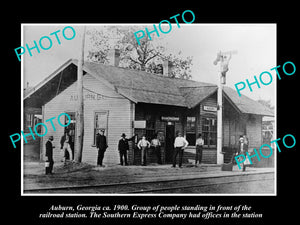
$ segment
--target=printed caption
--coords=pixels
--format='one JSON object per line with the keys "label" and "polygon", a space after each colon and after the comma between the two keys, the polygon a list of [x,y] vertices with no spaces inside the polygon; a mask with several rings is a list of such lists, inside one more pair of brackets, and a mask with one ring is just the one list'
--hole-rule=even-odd
{"label": "printed caption", "polygon": [[147,205],[102,205],[104,206],[96,205],[80,205],[73,206],[51,205],[48,210],[39,214],[39,218],[50,219],[69,218],[74,219],[78,218],[91,219],[122,219],[126,218],[142,220],[145,219],[164,219],[171,220],[178,219],[182,220],[189,219],[201,219],[205,220],[230,218],[235,219],[245,219],[250,218],[259,219],[263,217],[263,214],[255,211],[251,206],[245,204],[235,205],[223,205],[219,204],[213,205],[199,205],[201,204],[193,205]]}

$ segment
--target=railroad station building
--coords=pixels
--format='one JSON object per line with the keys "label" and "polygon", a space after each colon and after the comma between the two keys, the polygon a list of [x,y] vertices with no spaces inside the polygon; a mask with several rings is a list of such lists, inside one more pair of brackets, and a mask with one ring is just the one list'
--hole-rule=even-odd
{"label": "railroad station building", "polygon": [[[149,141],[156,133],[162,144],[161,151],[163,163],[170,163],[172,159],[173,144],[177,130],[181,131],[188,141],[190,146],[185,150],[184,156],[186,161],[193,160],[195,153],[195,140],[200,132],[204,138],[203,163],[217,163],[217,85],[190,80],[171,78],[166,76],[169,70],[168,64],[164,64],[164,74],[161,75],[118,67],[118,60],[111,60],[112,65],[107,65],[85,61],[83,68],[84,72],[83,81],[84,111],[84,140],[82,161],[96,165],[97,151],[95,143],[95,137],[99,129],[104,129],[109,146],[104,156],[104,164],[119,164],[118,142],[124,132],[128,139],[137,133],[139,139],[144,134]],[[70,59],[36,86],[27,92],[24,97],[24,113],[26,118],[32,118],[31,114],[41,112],[41,122],[48,124],[48,133],[40,139],[40,157],[42,161],[45,150],[45,143],[50,135],[54,136],[54,160],[59,162],[61,158],[60,149],[60,139],[64,132],[64,127],[58,125],[57,121],[53,120],[56,130],[55,132],[46,120],[55,117],[64,112],[69,114],[71,118],[71,123],[68,127],[75,138],[76,111],[77,97],[76,91],[77,81],[77,60]],[[257,102],[243,95],[239,97],[236,91],[225,86],[223,90],[223,151],[225,155],[225,162],[231,158],[233,152],[237,146],[240,135],[247,135],[249,142],[249,152],[253,151],[253,148],[259,149],[263,142],[262,121],[263,116],[274,116],[274,112]],[[133,149],[132,143],[127,157],[130,164],[140,164],[140,152]],[[152,163],[156,161],[155,154],[150,149],[148,155]],[[41,135],[45,132],[41,126]],[[65,122],[69,122],[66,117]]]}

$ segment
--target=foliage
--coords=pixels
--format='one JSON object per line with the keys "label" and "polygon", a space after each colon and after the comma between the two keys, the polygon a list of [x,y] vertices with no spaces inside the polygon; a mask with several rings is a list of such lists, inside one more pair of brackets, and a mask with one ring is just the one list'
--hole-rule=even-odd
{"label": "foliage", "polygon": [[272,106],[271,101],[272,100],[267,100],[259,99],[258,102],[263,105],[270,109],[270,110],[274,110],[274,106]]}
{"label": "foliage", "polygon": [[120,61],[119,66],[121,67],[161,74],[164,60],[169,60],[172,66],[172,70],[168,76],[186,79],[191,79],[191,73],[192,57],[183,57],[180,52],[175,55],[167,52],[161,41],[161,37],[157,38],[152,36],[152,41],[145,37],[139,40],[141,44],[139,46],[134,36],[134,32],[145,29],[145,27],[139,26],[108,26],[101,29],[97,28],[86,31],[91,45],[87,58],[89,61],[98,62],[106,64],[108,63],[108,51],[115,48],[120,50]]}

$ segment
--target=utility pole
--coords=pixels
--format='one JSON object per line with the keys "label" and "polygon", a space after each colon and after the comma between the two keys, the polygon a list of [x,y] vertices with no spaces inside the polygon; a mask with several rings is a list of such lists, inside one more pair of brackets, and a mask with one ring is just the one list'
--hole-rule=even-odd
{"label": "utility pole", "polygon": [[217,99],[218,108],[217,115],[217,164],[223,164],[224,162],[224,155],[222,151],[222,138],[223,126],[222,127],[223,120],[222,122],[223,114],[223,95],[222,97],[223,89],[223,84],[221,80],[222,80],[221,78],[218,84]]}
{"label": "utility pole", "polygon": [[[217,117],[217,164],[223,164],[224,162],[224,155],[222,149],[223,143],[222,145],[223,133],[223,87],[225,83],[226,85],[226,74],[229,69],[228,70],[228,65],[232,54],[237,53],[237,51],[231,51],[227,52],[219,52],[216,59],[213,63],[215,64],[213,65],[217,65],[220,60],[220,72],[219,70],[220,81],[218,82],[217,101],[218,106]],[[229,57],[226,55],[229,54]]]}
{"label": "utility pole", "polygon": [[86,27],[84,26],[83,28],[81,45],[78,62],[77,71],[77,88],[78,102],[76,116],[76,142],[77,150],[75,153],[75,161],[77,162],[81,162],[82,160],[83,145],[84,135],[84,112],[83,91],[83,71],[84,57],[84,53],[85,33]]}

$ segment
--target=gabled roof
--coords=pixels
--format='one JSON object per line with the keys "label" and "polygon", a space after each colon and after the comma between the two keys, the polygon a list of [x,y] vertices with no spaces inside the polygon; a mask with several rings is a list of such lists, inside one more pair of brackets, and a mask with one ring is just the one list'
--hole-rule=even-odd
{"label": "gabled roof", "polygon": [[156,74],[140,71],[94,63],[89,62],[85,62],[85,66],[89,68],[95,74],[103,78],[109,82],[114,85],[117,90],[122,92],[123,94],[132,98],[137,102],[142,102],[146,103],[159,104],[179,106],[188,107],[187,100],[183,93],[185,92],[184,89],[190,89],[203,87],[205,90],[207,86],[211,87],[216,85],[190,80],[172,78]]}
{"label": "gabled roof", "polygon": [[274,112],[269,109],[263,105],[256,101],[244,95],[243,95],[240,97],[234,89],[224,86],[223,92],[224,90],[224,92],[228,97],[242,113],[254,114],[268,116],[274,116]]}
{"label": "gabled roof", "polygon": [[186,106],[189,108],[193,108],[206,98],[211,95],[217,91],[217,87],[216,85],[213,85],[209,86],[191,87],[179,87],[180,90],[182,94],[185,99]]}
{"label": "gabled roof", "polygon": [[[84,71],[117,91],[120,94],[134,102],[170,105],[192,108],[199,104],[203,100],[217,91],[217,86],[213,84],[189,80],[168,77],[156,74],[152,74],[147,72],[128,69],[90,62],[85,62],[83,67]],[[77,67],[77,60],[69,60],[48,77],[29,92],[24,99],[31,106],[42,105],[58,94],[69,85],[76,81],[76,73],[74,67]],[[235,106],[243,113],[247,113],[273,116],[273,113],[264,106],[257,102],[243,95],[239,97],[236,91],[228,87],[224,87],[224,94],[230,101]],[[63,85],[63,88],[58,88],[58,85]],[[38,104],[34,102],[37,100]]]}

